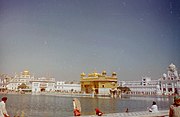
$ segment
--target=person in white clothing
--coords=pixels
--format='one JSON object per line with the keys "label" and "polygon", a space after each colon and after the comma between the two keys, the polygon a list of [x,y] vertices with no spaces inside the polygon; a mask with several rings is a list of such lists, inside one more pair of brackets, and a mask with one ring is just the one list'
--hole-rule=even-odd
{"label": "person in white clothing", "polygon": [[153,101],[153,103],[151,107],[149,108],[149,112],[158,112],[158,106],[157,106],[155,101]]}
{"label": "person in white clothing", "polygon": [[7,100],[7,97],[3,97],[1,102],[0,103],[0,117],[10,117],[8,114],[6,110],[5,104]]}

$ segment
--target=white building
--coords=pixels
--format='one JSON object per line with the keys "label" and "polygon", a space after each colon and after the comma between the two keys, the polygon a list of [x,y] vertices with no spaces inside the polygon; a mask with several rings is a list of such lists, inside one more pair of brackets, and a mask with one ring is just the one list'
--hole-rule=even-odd
{"label": "white building", "polygon": [[160,78],[160,87],[162,94],[166,95],[170,95],[174,93],[179,93],[180,95],[180,79],[175,65],[171,63],[168,68],[167,75],[164,73],[162,78]]}
{"label": "white building", "polygon": [[0,91],[3,91],[7,89],[7,84],[9,84],[9,82],[12,78],[6,74],[0,74]]}
{"label": "white building", "polygon": [[31,85],[30,81],[34,79],[34,76],[31,76],[29,72],[30,71],[23,71],[23,73],[22,71],[20,75],[15,74],[14,78],[13,78],[10,80],[8,86],[7,84],[7,89],[13,91],[18,91],[18,85],[19,87],[22,83],[26,85],[28,89],[31,89]]}
{"label": "white building", "polygon": [[55,91],[55,78],[51,78],[41,77],[42,78],[38,78],[30,81],[32,84],[32,93],[47,92]]}
{"label": "white building", "polygon": [[81,85],[78,83],[68,83],[64,81],[57,81],[55,87],[55,91],[62,92],[80,92],[81,90]]}
{"label": "white building", "polygon": [[131,91],[130,94],[142,94],[151,95],[160,94],[160,91],[159,84],[158,80],[151,80],[151,78],[147,77],[142,77],[142,80],[138,81],[120,81],[119,84],[120,86],[125,87],[129,87]]}
{"label": "white building", "polygon": [[143,77],[141,81],[121,81],[120,80],[119,85],[125,87],[129,87],[131,91],[130,94],[139,94],[156,95],[171,95],[175,93],[179,93],[180,95],[180,78],[179,78],[177,70],[175,65],[174,64],[170,64],[168,68],[167,75],[164,73],[162,78],[161,78],[157,80],[151,80],[151,78],[145,77]]}

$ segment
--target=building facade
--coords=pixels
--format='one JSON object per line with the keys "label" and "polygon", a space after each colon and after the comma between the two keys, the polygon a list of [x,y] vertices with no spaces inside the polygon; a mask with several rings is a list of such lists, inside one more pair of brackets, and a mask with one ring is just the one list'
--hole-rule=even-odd
{"label": "building facade", "polygon": [[32,85],[32,93],[49,92],[51,92],[55,91],[55,79],[53,78],[40,77],[42,78],[38,78],[30,81]]}
{"label": "building facade", "polygon": [[111,76],[107,76],[106,71],[101,72],[103,73],[99,73],[95,72],[91,73],[86,76],[86,74],[84,73],[81,74],[81,80],[80,78],[81,88],[81,92],[88,94],[93,94],[91,93],[98,94],[108,94],[110,93],[110,89],[118,87],[117,86],[117,76],[115,72],[113,72]]}
{"label": "building facade", "polygon": [[143,78],[139,81],[119,81],[119,85],[125,87],[129,87],[131,91],[130,94],[139,94],[144,95],[142,94],[153,95],[172,95],[176,93],[180,94],[180,81],[179,74],[178,74],[176,66],[174,64],[170,64],[167,70],[167,74],[164,73],[161,78],[160,78],[156,80],[151,80],[151,78],[147,77],[141,77]]}
{"label": "building facade", "polygon": [[143,95],[153,95],[160,94],[159,81],[157,80],[151,80],[151,78],[149,77],[141,77],[143,78],[139,81],[119,81],[119,85],[123,87],[129,87],[131,91],[128,93],[133,94],[137,95],[136,94],[140,95],[138,94]]}
{"label": "building facade", "polygon": [[176,66],[174,64],[170,64],[168,68],[166,69],[168,69],[167,74],[164,73],[162,77],[159,79],[160,83],[160,85],[161,93],[165,95],[171,95],[175,93],[176,93],[180,94],[180,79]]}
{"label": "building facade", "polygon": [[10,80],[12,79],[9,75],[5,74],[0,74],[0,92],[5,92],[3,91],[7,90],[7,85],[8,85]]}
{"label": "building facade", "polygon": [[18,91],[19,90],[18,87],[19,86],[22,84],[25,84],[27,86],[26,90],[31,90],[31,85],[30,81],[34,79],[34,76],[30,74],[30,72],[26,70],[22,72],[21,71],[20,75],[15,74],[15,76],[11,79],[7,85],[7,89],[13,91]]}
{"label": "building facade", "polygon": [[73,82],[69,83],[64,81],[57,81],[55,85],[55,91],[60,92],[76,92],[74,93],[79,92],[81,91],[81,85],[79,83],[75,83]]}

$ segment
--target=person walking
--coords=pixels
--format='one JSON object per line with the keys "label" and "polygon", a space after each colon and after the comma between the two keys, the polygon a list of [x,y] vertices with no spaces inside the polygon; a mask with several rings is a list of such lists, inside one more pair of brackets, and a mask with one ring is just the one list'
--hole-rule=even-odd
{"label": "person walking", "polygon": [[7,112],[5,105],[6,101],[7,101],[7,97],[4,97],[0,100],[2,100],[0,103],[0,117],[10,117]]}
{"label": "person walking", "polygon": [[157,106],[155,101],[153,101],[152,105],[149,109],[149,112],[158,112],[158,106]]}
{"label": "person walking", "polygon": [[174,97],[174,103],[170,106],[169,111],[169,117],[180,117],[180,95],[179,97],[178,95]]}

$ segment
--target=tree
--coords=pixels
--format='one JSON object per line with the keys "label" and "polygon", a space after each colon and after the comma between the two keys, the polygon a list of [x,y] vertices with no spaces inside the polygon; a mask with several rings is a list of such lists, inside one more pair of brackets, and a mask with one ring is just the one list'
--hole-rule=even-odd
{"label": "tree", "polygon": [[29,87],[24,83],[23,83],[17,87],[19,88],[17,89],[25,89]]}
{"label": "tree", "polygon": [[116,88],[121,90],[121,92],[126,93],[130,91],[131,91],[129,87],[123,87],[120,86]]}

